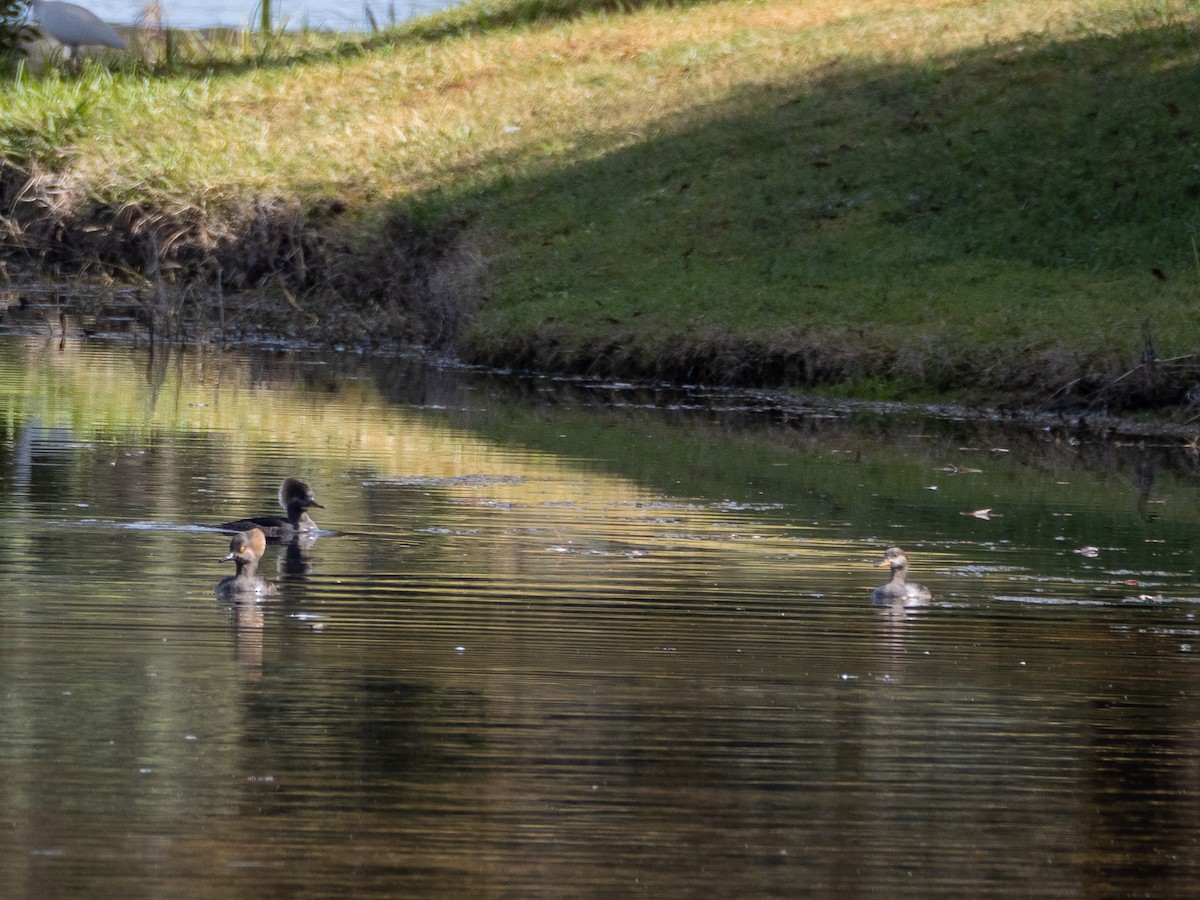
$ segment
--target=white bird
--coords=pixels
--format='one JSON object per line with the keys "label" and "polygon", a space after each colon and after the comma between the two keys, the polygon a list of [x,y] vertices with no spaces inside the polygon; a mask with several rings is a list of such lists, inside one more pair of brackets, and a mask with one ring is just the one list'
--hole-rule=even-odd
{"label": "white bird", "polygon": [[84,7],[69,2],[46,2],[42,0],[32,0],[30,5],[43,31],[66,47],[71,58],[77,54],[79,47],[86,45],[96,45],[125,49],[126,43],[113,28]]}

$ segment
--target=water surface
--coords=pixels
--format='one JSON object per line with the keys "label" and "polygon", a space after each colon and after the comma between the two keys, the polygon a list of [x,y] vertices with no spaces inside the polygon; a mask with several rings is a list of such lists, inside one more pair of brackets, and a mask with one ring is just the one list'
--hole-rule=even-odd
{"label": "water surface", "polygon": [[[1016,432],[985,422],[772,404],[746,395],[683,393],[467,373],[405,360],[320,359],[303,353],[162,351],[110,341],[11,334],[0,341],[0,667],[1,864],[9,896],[235,897],[688,896],[1183,896],[1195,889],[1200,820],[1200,630],[1193,544],[1199,521],[1195,450],[1172,442],[1104,440],[1058,427]],[[269,550],[262,569],[280,588],[270,602],[220,603],[213,593],[229,538],[201,526],[272,509],[281,478],[305,477],[325,505],[315,543]],[[881,579],[871,565],[891,543],[904,546],[936,603],[915,612],[874,609],[868,593]]]}
{"label": "water surface", "polygon": [[[458,0],[365,0],[349,4],[332,0],[272,0],[271,6],[274,20],[283,27],[346,31],[368,31],[375,25],[382,26],[439,10],[454,4]],[[260,18],[260,3],[247,0],[209,0],[203,3],[192,0],[161,0],[164,23],[171,27],[189,29],[219,27],[256,29]],[[107,22],[124,25],[134,25],[148,4],[142,0],[89,0],[83,5]]]}

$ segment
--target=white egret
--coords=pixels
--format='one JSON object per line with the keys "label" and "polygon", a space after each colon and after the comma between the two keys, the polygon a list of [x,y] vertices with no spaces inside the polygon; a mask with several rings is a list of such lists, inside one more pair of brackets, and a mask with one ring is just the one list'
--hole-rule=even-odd
{"label": "white egret", "polygon": [[37,18],[42,31],[65,46],[70,56],[74,58],[80,47],[86,45],[98,45],[121,49],[126,47],[125,42],[113,28],[84,7],[68,2],[46,2],[42,0],[31,0],[30,7]]}

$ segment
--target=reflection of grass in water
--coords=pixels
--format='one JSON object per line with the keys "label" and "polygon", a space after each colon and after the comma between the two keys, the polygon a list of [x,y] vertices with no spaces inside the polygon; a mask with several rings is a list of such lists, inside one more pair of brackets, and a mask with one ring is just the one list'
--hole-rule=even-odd
{"label": "reflection of grass in water", "polygon": [[[922,572],[968,560],[973,550],[955,551],[954,541],[1010,542],[1019,547],[1072,549],[1083,544],[1126,546],[1139,555],[1144,537],[1172,539],[1199,518],[1188,487],[1171,474],[1159,471],[1152,495],[1170,502],[1148,507],[1160,520],[1151,526],[1137,519],[1137,459],[1115,450],[1080,468],[1093,446],[1071,447],[1039,432],[1004,436],[990,430],[862,416],[805,427],[727,425],[677,413],[669,423],[656,411],[554,408],[497,398],[462,411],[424,413],[390,404],[362,377],[305,384],[295,369],[281,368],[274,376],[263,359],[216,353],[173,353],[145,378],[145,349],[74,343],[61,353],[55,340],[4,343],[0,412],[10,421],[69,428],[73,439],[131,447],[167,446],[177,437],[209,435],[220,461],[201,454],[193,464],[220,470],[207,520],[220,520],[220,509],[241,515],[248,503],[272,507],[274,484],[263,484],[264,459],[274,472],[295,470],[328,486],[340,522],[371,521],[365,498],[412,505],[411,526],[463,531],[424,543],[436,558],[485,543],[497,569],[520,571],[519,554],[561,545],[565,570],[604,563],[594,549],[618,556],[679,541],[704,547],[774,579],[799,570],[852,571],[877,545],[896,542],[919,546]],[[169,467],[179,496],[151,499],[171,522],[193,476],[183,455]],[[990,506],[1001,515],[988,523],[961,513]],[[512,528],[532,528],[535,538],[496,534]],[[339,492],[341,478],[372,483]],[[982,469],[982,474],[943,471],[948,465]],[[78,466],[97,465],[94,454],[79,454]]]}
{"label": "reflection of grass in water", "polygon": [[[148,351],[124,346],[38,340],[0,343],[0,368],[4,373],[0,412],[8,421],[68,429],[72,440],[96,444],[69,456],[71,491],[90,483],[118,509],[98,505],[69,513],[69,518],[158,520],[171,523],[207,521],[273,508],[275,483],[263,483],[264,465],[311,478],[329,510],[315,514],[323,525],[386,532],[404,548],[396,564],[412,577],[459,573],[461,590],[509,591],[514,599],[540,595],[557,602],[565,582],[575,595],[607,598],[614,589],[638,595],[651,586],[661,596],[721,599],[728,579],[813,584],[825,592],[841,582],[870,585],[874,574],[846,564],[846,542],[820,528],[799,527],[774,515],[770,503],[728,504],[724,487],[706,480],[710,495],[698,496],[694,482],[663,488],[645,473],[608,470],[589,461],[596,448],[577,443],[587,425],[567,418],[572,446],[521,449],[474,427],[476,417],[494,415],[475,408],[459,414],[423,413],[388,404],[365,379],[331,379],[305,386],[297,370],[284,367],[269,375],[262,357],[191,351],[165,354],[165,364],[147,369]],[[226,572],[212,562],[228,542],[224,537],[154,531],[115,535],[125,565],[142,547],[163,544],[184,548],[215,579]],[[352,540],[317,546],[325,564],[350,572],[374,570],[373,545]],[[635,439],[631,458],[653,465],[648,443]],[[151,571],[169,573],[176,555],[156,555]],[[125,451],[154,448],[154,459],[126,462]],[[688,575],[679,567],[698,557],[704,569]],[[196,435],[212,437],[197,448],[190,439]],[[214,493],[196,498],[197,484]],[[342,489],[342,478],[363,483]],[[496,402],[523,419],[507,401]]]}
{"label": "reflection of grass in water", "polygon": [[[571,410],[563,403],[549,422],[536,410],[513,406],[500,415],[475,417],[475,427],[499,441],[591,459],[590,468],[618,475],[667,494],[775,504],[755,514],[766,521],[839,530],[849,542],[1014,542],[1016,546],[1069,551],[1083,544],[1127,546],[1136,555],[1153,551],[1146,539],[1186,538],[1200,520],[1190,476],[1176,467],[1187,462],[1183,448],[1144,449],[1099,441],[1078,445],[1040,429],[1012,429],[868,415],[812,424],[802,420],[791,426],[748,424],[741,426],[709,422],[706,413],[666,423],[658,412],[639,410]],[[998,515],[988,522],[962,514],[990,506]],[[1149,478],[1146,505],[1139,507],[1139,480]]]}
{"label": "reflection of grass in water", "polygon": [[366,380],[343,380],[306,387],[296,369],[280,368],[278,375],[269,374],[269,365],[242,355],[208,350],[159,351],[154,359],[146,349],[67,341],[64,350],[56,339],[4,343],[6,378],[0,393],[8,416],[36,418],[41,425],[70,427],[81,439],[112,430],[134,441],[145,440],[162,431],[205,432],[224,437],[233,452],[241,446],[294,442],[302,451],[328,457],[348,451],[364,462],[373,457],[380,471],[393,471],[388,463],[404,458],[416,464],[420,473],[435,475],[461,471],[446,463],[447,455],[432,452],[452,439],[460,445],[458,459],[478,456],[481,442],[450,427],[438,416],[423,416],[387,404]]}
{"label": "reflection of grass in water", "polygon": [[[511,454],[470,430],[453,425],[445,414],[416,412],[391,404],[365,379],[338,379],[305,386],[302,373],[285,366],[272,376],[264,359],[211,351],[161,351],[152,364],[147,349],[69,341],[61,350],[57,339],[9,340],[0,345],[0,363],[5,375],[0,391],[0,413],[11,422],[68,428],[76,441],[116,439],[129,446],[155,445],[161,435],[211,435],[222,454],[222,473],[229,485],[250,485],[266,454],[285,469],[287,459],[328,472],[438,479],[484,476],[487,484],[464,484],[458,488],[502,500],[533,503],[572,499],[571,464],[550,453]],[[641,494],[626,481],[598,476],[588,487],[593,494],[624,500]]]}
{"label": "reflection of grass in water", "polygon": [[[262,358],[191,350],[160,355],[165,364],[147,367],[148,351],[123,346],[35,339],[0,344],[0,365],[4,372],[0,411],[10,422],[69,429],[71,439],[97,446],[70,456],[76,485],[107,481],[120,509],[90,508],[76,517],[159,519],[166,522],[215,521],[259,506],[270,512],[275,484],[263,484],[263,464],[309,477],[328,490],[317,492],[331,511],[317,516],[320,522],[370,523],[373,509],[403,510],[400,533],[406,543],[406,570],[487,570],[489,583],[510,582],[517,595],[531,572],[547,567],[580,585],[613,577],[613,566],[637,583],[662,566],[674,568],[677,554],[700,554],[717,567],[732,566],[765,582],[795,579],[799,571],[827,586],[846,576],[846,543],[822,529],[784,521],[769,502],[727,503],[730,485],[708,476],[665,486],[648,468],[658,464],[671,471],[672,461],[650,453],[663,437],[656,425],[652,440],[631,439],[628,459],[639,463],[624,473],[592,463],[596,451],[617,445],[588,441],[597,420],[566,418],[567,443],[550,435],[555,426],[531,410],[528,425],[535,435],[542,426],[548,447],[514,451],[508,435],[498,439],[475,425],[495,412],[423,413],[388,404],[365,379],[330,379],[305,386],[296,370],[283,367],[273,376]],[[140,535],[138,540],[222,549],[222,539],[173,533]],[[126,464],[122,453],[143,448],[159,449],[154,460]],[[365,549],[352,541],[335,547],[343,563]],[[684,578],[671,591],[706,593],[704,583]],[[194,498],[197,475],[217,474],[199,483],[213,494]],[[362,488],[338,490],[338,479],[366,481]],[[212,436],[200,449],[188,450],[193,435]],[[526,416],[501,398],[496,402],[520,421]],[[119,469],[112,473],[107,460],[115,454]]]}

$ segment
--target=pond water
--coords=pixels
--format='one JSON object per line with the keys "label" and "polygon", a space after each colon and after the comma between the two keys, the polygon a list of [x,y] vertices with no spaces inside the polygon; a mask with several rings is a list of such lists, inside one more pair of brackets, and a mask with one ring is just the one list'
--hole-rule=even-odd
{"label": "pond water", "polygon": [[[10,334],[0,340],[0,667],[0,861],[7,896],[233,897],[690,896],[1185,896],[1200,880],[1200,585],[1193,566],[1200,509],[1196,451],[1171,442],[1105,440],[1057,429],[1004,430],[993,423],[798,406],[785,411],[746,395],[682,393],[454,371],[407,360],[372,362],[291,352],[165,351],[113,341]],[[283,476],[304,477],[327,509],[314,511],[323,531],[309,547],[269,548],[262,567],[280,593],[264,603],[217,601],[229,537],[200,526],[272,509]],[[874,563],[890,544],[903,545],[935,603],[906,613],[873,607]]]}
{"label": "pond water", "polygon": [[[344,31],[370,31],[373,23],[381,27],[412,17],[427,14],[455,4],[459,0],[363,0],[349,4],[332,0],[272,0],[273,18],[279,25],[290,29],[303,28]],[[160,0],[164,22],[171,27],[188,29],[218,27],[257,29],[262,5],[251,0]],[[81,4],[107,22],[122,25],[134,25],[150,4],[150,0],[87,0]]]}

